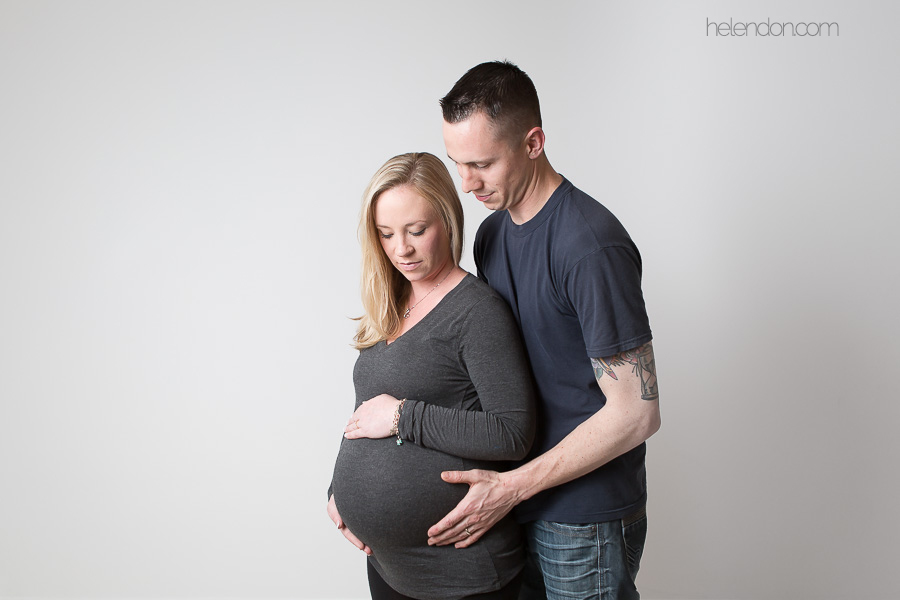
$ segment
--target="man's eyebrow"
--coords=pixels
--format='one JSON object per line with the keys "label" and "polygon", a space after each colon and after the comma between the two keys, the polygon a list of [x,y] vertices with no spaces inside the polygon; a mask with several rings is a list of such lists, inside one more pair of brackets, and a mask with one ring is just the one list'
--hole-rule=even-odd
{"label": "man's eyebrow", "polygon": [[448,154],[447,153],[448,158],[455,164],[473,165],[489,163],[491,161],[487,159],[481,160],[477,160],[464,163],[461,163],[452,158],[453,157]]}

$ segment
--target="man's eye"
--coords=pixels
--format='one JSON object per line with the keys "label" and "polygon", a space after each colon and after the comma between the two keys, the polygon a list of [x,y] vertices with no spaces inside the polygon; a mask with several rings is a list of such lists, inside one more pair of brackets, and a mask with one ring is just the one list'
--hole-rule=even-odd
{"label": "man's eye", "polygon": [[426,228],[423,228],[423,229],[417,232],[410,232],[411,235],[415,236],[419,236],[423,235],[426,230]]}
{"label": "man's eye", "polygon": [[490,165],[488,164],[476,164],[474,165],[476,169],[485,169]]}

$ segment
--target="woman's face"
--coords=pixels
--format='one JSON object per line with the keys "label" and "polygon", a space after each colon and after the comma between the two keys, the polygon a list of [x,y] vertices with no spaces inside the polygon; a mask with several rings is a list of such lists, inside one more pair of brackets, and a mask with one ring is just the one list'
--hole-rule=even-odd
{"label": "woman's face", "polygon": [[435,279],[452,261],[449,238],[441,222],[427,201],[410,184],[385,191],[377,199],[374,212],[376,229],[379,233],[382,246],[387,256],[398,270],[411,282],[429,282]]}

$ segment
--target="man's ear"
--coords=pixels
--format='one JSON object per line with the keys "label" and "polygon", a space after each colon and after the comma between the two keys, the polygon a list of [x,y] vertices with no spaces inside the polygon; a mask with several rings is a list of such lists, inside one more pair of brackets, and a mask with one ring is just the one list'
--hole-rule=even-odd
{"label": "man's ear", "polygon": [[541,127],[534,127],[525,135],[525,146],[527,150],[529,159],[533,160],[539,158],[543,152],[545,140],[545,136]]}

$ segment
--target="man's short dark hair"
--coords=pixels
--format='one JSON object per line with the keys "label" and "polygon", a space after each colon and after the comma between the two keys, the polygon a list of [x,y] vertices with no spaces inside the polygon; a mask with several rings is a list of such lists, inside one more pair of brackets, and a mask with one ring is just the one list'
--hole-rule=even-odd
{"label": "man's short dark hair", "polygon": [[532,128],[542,126],[538,96],[533,82],[525,72],[509,61],[495,61],[480,64],[472,68],[459,79],[448,94],[440,100],[444,120],[449,123],[457,123],[463,121],[478,111],[484,112],[503,137],[523,135]]}

